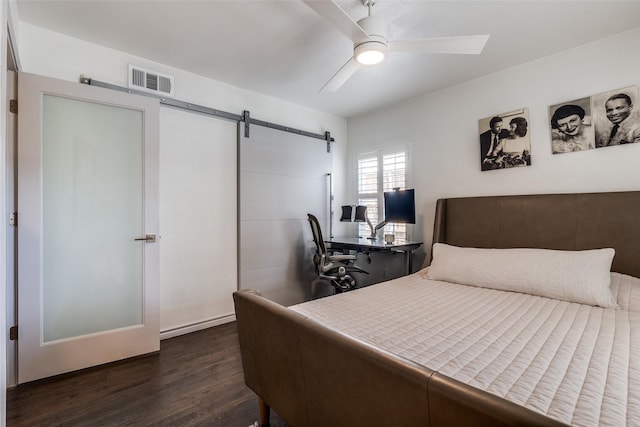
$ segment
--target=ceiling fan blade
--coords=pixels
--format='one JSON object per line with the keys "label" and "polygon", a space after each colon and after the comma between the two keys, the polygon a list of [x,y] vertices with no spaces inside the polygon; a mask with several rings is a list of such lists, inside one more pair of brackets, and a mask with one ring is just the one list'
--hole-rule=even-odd
{"label": "ceiling fan blade", "polygon": [[319,92],[335,92],[357,71],[360,65],[353,57],[342,66],[342,67],[322,88]]}
{"label": "ceiling fan blade", "polygon": [[396,51],[423,53],[463,54],[480,54],[484,48],[490,36],[491,35],[475,35],[471,36],[464,36],[442,37],[409,41],[396,41],[387,43],[389,50]]}
{"label": "ceiling fan blade", "polygon": [[333,23],[337,28],[354,42],[368,40],[369,36],[351,17],[332,0],[303,0],[307,5]]}

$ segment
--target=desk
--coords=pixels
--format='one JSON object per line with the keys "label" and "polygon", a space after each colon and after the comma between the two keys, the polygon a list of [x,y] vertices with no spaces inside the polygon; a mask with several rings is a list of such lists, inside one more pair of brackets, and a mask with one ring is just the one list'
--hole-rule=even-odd
{"label": "desk", "polygon": [[405,274],[410,274],[412,271],[412,259],[413,251],[421,246],[424,243],[420,242],[408,241],[399,239],[390,244],[385,243],[384,239],[371,239],[355,237],[335,237],[324,242],[331,248],[345,251],[352,250],[365,253],[375,251],[403,252],[404,256]]}

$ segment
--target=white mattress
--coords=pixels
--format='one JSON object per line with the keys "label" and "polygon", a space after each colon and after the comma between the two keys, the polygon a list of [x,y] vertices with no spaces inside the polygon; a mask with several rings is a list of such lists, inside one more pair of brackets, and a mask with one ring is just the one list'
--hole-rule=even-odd
{"label": "white mattress", "polygon": [[581,426],[640,426],[640,279],[612,272],[612,290],[617,297],[620,309],[608,309],[523,294],[460,285],[424,279],[424,270],[410,276],[326,298],[295,305],[289,308],[347,334],[414,361],[448,376],[569,424]]}

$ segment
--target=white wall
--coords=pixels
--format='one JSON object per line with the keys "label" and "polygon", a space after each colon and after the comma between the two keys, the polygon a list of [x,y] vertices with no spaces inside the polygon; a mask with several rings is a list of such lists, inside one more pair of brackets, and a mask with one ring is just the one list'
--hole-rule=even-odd
{"label": "white wall", "polygon": [[[640,28],[611,37],[417,98],[397,106],[348,120],[349,176],[354,176],[353,153],[367,151],[399,141],[410,141],[412,149],[413,183],[416,190],[416,207],[422,223],[415,226],[414,238],[422,238],[430,246],[435,203],[437,198],[513,194],[614,191],[640,190],[640,143],[573,153],[552,155],[550,146],[548,106],[640,83],[640,56],[634,54],[640,42]],[[478,119],[526,107],[529,109],[532,159],[532,166],[481,172],[480,165]]]}
{"label": "white wall", "polygon": [[[339,184],[344,180],[346,144],[346,120],[261,95],[111,49],[21,23],[17,39],[22,71],[77,82],[80,75],[85,74],[96,80],[122,86],[127,86],[127,71],[129,63],[175,76],[175,98],[213,108],[239,114],[248,109],[254,118],[297,128],[316,133],[330,131],[337,141],[333,146],[336,204],[340,205],[344,197],[344,186]],[[171,257],[160,257],[164,262],[161,272],[161,330],[166,331],[186,327],[190,324],[201,324],[213,316],[205,306],[215,296],[210,287],[221,281],[237,280],[236,247],[230,246],[227,238],[216,239],[216,227],[206,227],[203,223],[203,230],[211,230],[212,236],[191,239],[191,245],[201,245],[217,268],[218,275],[207,280],[191,281],[180,272],[181,266],[168,267]],[[180,119],[173,124],[179,114],[165,111],[161,116],[161,160],[160,181],[166,185],[160,189],[160,219],[165,218],[165,223],[160,225],[161,243],[185,239],[170,233],[183,231],[180,222],[195,215],[180,215],[169,192],[183,191],[179,203],[184,204],[185,198],[198,199],[202,186],[182,185],[178,190],[171,180],[182,171],[189,170],[189,156],[179,157],[180,147],[167,142],[178,139]],[[223,130],[224,125],[219,125],[220,132],[194,135],[183,143],[186,149],[199,141],[209,138],[215,149],[205,154],[218,160],[209,170],[223,182],[211,182],[210,185],[234,187],[236,170],[235,133]],[[216,217],[208,218],[213,223],[226,225],[227,229],[235,230],[237,222],[235,205],[234,209],[219,211]],[[230,294],[227,302],[219,305],[218,316],[230,314]],[[236,194],[220,190],[215,197],[227,197],[234,206]],[[187,162],[179,167],[171,164],[171,160]],[[198,174],[207,168],[196,164]],[[234,134],[232,142],[224,135]],[[211,265],[206,270],[211,276]],[[182,206],[186,210],[194,207]]]}
{"label": "white wall", "polygon": [[234,122],[170,108],[161,108],[160,113],[160,276],[160,308],[162,337],[175,335],[171,330],[187,328],[195,324],[205,326],[213,319],[219,319],[214,323],[221,323],[234,313],[232,294],[237,288],[236,251],[236,231],[234,227],[236,215],[236,171],[227,165],[235,163],[237,126]]}

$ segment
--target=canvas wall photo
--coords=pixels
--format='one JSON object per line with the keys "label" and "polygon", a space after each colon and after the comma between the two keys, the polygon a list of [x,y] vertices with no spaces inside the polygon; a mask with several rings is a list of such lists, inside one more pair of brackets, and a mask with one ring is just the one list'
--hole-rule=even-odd
{"label": "canvas wall photo", "polygon": [[572,152],[640,142],[640,111],[638,107],[638,86],[632,86],[550,106],[549,110],[551,138],[552,154]]}
{"label": "canvas wall photo", "polygon": [[528,128],[529,120],[528,108],[500,114],[484,118],[479,120],[480,151],[481,171],[526,166],[531,165],[531,154],[530,137]]}
{"label": "canvas wall photo", "polygon": [[595,149],[595,142],[594,129],[591,111],[591,97],[586,97],[579,99],[550,106],[549,109],[551,140],[551,145],[553,154]]}
{"label": "canvas wall photo", "polygon": [[611,91],[592,96],[592,106],[595,129],[595,146],[598,148],[640,142],[640,113],[638,109],[638,86],[633,86],[625,88]]}

